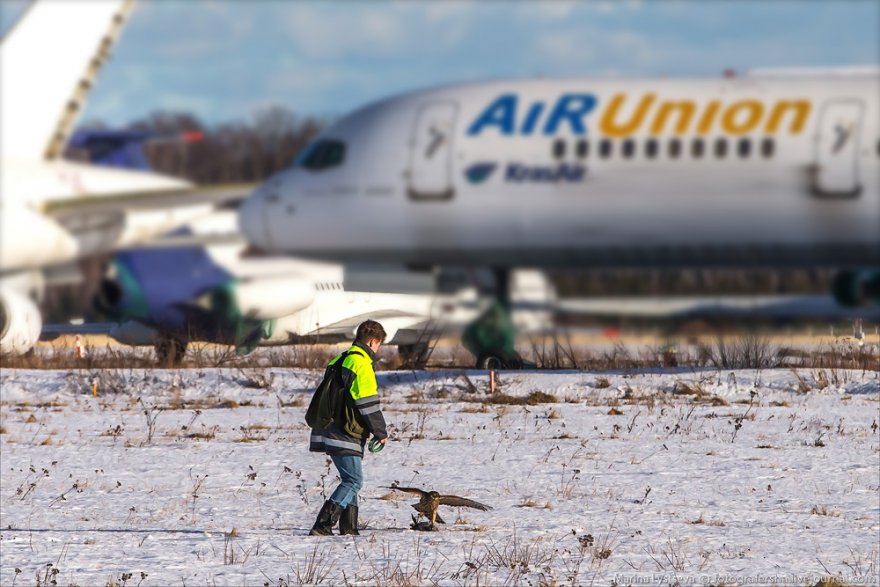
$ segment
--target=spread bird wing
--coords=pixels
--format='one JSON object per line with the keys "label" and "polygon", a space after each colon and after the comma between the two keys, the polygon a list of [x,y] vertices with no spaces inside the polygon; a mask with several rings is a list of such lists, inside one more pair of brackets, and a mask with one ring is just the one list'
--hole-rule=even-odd
{"label": "spread bird wing", "polygon": [[492,507],[466,498],[452,495],[445,495],[439,497],[439,503],[442,504],[457,507],[469,507],[485,511],[493,509]]}
{"label": "spread bird wing", "polygon": [[395,486],[388,486],[388,488],[416,494],[423,496],[427,495],[426,491],[416,488],[405,487]]}

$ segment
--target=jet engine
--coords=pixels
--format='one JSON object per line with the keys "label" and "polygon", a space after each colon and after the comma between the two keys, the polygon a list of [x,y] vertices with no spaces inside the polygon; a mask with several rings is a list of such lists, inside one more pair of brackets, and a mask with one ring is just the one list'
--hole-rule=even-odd
{"label": "jet engine", "polygon": [[39,339],[42,326],[42,319],[38,308],[27,296],[8,290],[1,290],[0,295],[0,354],[7,355],[23,355],[32,349]]}
{"label": "jet engine", "polygon": [[838,304],[848,307],[855,307],[875,305],[880,305],[880,270],[842,271],[835,276],[832,283],[832,293]]}
{"label": "jet engine", "polygon": [[[167,251],[146,250],[131,252],[119,257],[109,265],[94,300],[95,308],[112,319],[129,325],[119,327],[115,337],[135,340],[139,344],[154,337],[177,340],[180,345],[195,341],[235,345],[240,352],[247,352],[273,331],[274,320],[308,307],[314,301],[315,289],[313,282],[298,275],[238,277],[208,259],[202,250],[181,251],[173,263],[166,257]],[[134,329],[133,324],[139,324],[142,328]]]}
{"label": "jet engine", "polygon": [[278,278],[261,278],[248,281],[235,281],[229,287],[230,299],[234,304],[241,316],[251,319],[264,320],[276,319],[296,312],[311,305],[315,296],[315,289],[312,282],[298,277],[280,277]]}
{"label": "jet engine", "polygon": [[54,221],[22,206],[4,207],[3,213],[0,217],[0,269],[7,271],[69,261],[76,256],[78,249],[75,239]]}

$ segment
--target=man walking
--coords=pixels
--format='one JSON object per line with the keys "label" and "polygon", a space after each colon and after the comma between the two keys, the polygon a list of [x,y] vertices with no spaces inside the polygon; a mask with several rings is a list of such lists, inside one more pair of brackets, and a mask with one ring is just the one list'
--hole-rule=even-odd
{"label": "man walking", "polygon": [[382,446],[387,442],[386,424],[381,411],[374,368],[376,353],[386,337],[385,329],[377,321],[367,320],[359,325],[353,344],[347,351],[334,358],[327,367],[324,380],[310,406],[307,420],[312,428],[309,451],[329,454],[342,481],[323,505],[309,535],[332,535],[332,529],[338,521],[341,535],[358,535],[358,492],[363,484],[362,461],[365,445],[370,435]]}

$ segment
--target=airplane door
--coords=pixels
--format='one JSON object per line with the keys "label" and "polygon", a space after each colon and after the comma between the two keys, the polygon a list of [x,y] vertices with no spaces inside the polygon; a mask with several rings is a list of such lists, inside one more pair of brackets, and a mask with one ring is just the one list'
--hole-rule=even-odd
{"label": "airplane door", "polygon": [[825,103],[821,111],[819,124],[815,138],[815,164],[814,189],[818,196],[853,197],[858,196],[862,188],[858,164],[860,132],[863,104],[856,100],[835,100]]}
{"label": "airplane door", "polygon": [[411,141],[408,193],[412,200],[432,200],[452,198],[454,191],[452,183],[452,144],[458,105],[451,102],[436,102],[423,105],[418,111]]}

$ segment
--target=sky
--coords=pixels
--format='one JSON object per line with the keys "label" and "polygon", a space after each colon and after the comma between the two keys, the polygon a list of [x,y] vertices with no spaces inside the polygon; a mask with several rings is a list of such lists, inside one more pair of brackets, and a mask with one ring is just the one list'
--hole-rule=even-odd
{"label": "sky", "polygon": [[[504,78],[615,75],[714,76],[729,68],[739,71],[760,67],[868,65],[880,63],[880,2],[869,0],[727,0],[513,1],[415,0],[367,2],[255,0],[140,0],[110,60],[100,75],[81,121],[99,120],[118,127],[158,110],[189,111],[208,124],[246,120],[260,109],[279,104],[301,115],[332,119],[370,101],[407,90],[451,82]],[[5,32],[27,0],[0,0],[0,30]]]}

